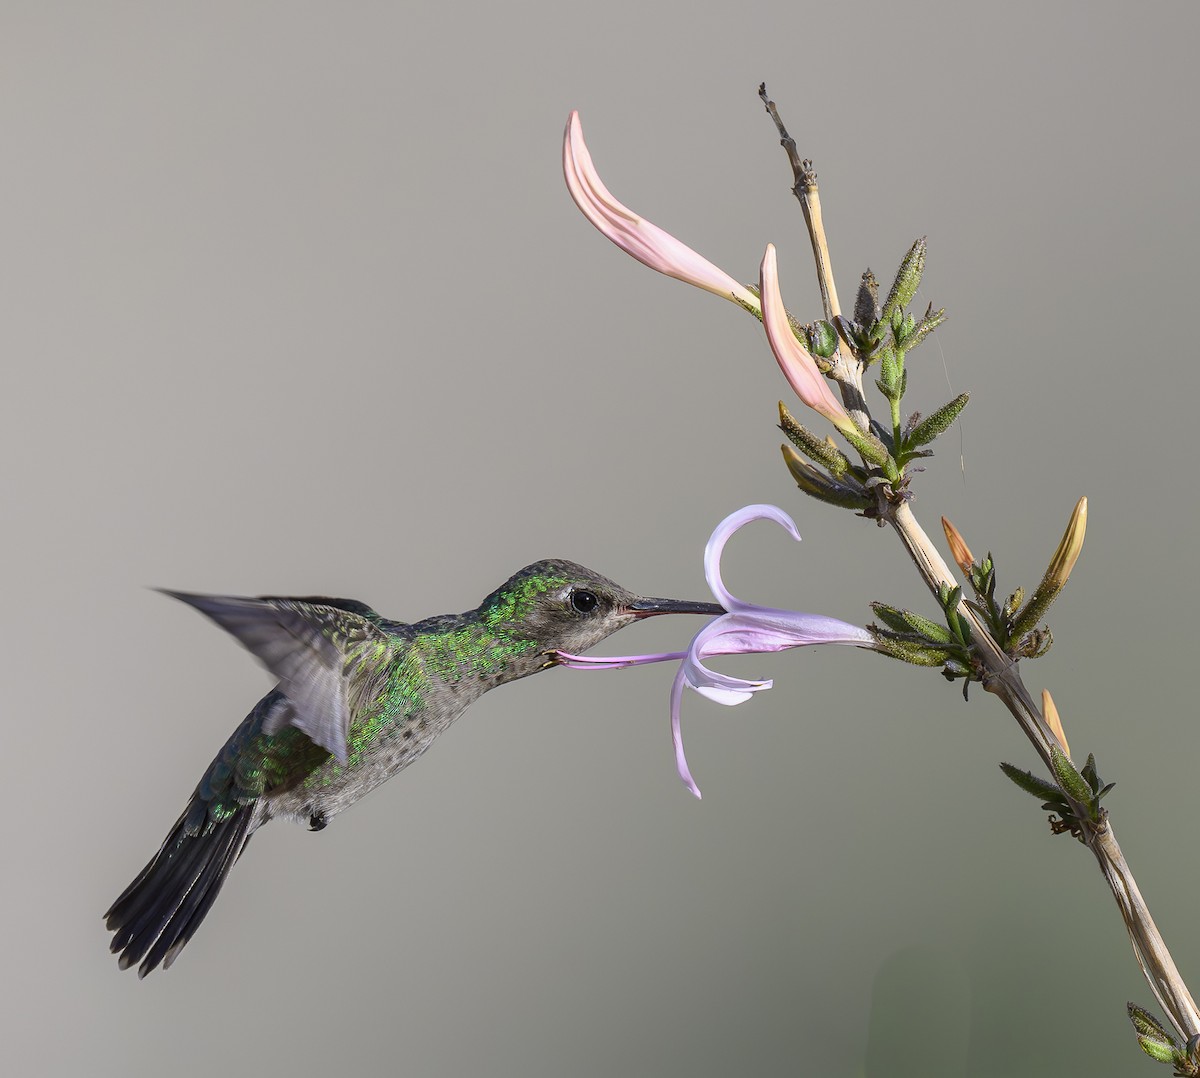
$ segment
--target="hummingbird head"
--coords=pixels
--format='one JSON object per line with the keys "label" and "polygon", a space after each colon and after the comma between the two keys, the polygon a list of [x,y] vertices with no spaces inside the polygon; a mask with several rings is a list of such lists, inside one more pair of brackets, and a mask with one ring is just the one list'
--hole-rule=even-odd
{"label": "hummingbird head", "polygon": [[536,562],[519,571],[481,604],[480,612],[496,629],[505,621],[509,631],[524,638],[536,640],[546,648],[578,653],[585,651],[621,628],[637,620],[666,613],[689,613],[717,616],[726,612],[716,603],[650,598],[637,595],[596,572],[569,561],[553,559]]}

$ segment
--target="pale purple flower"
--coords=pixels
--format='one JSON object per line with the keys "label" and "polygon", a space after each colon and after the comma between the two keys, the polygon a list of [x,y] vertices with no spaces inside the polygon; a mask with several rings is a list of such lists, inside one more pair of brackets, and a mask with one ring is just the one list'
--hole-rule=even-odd
{"label": "pale purple flower", "polygon": [[662,229],[640,217],[614,198],[600,179],[584,140],[578,113],[573,111],[569,117],[564,137],[563,152],[564,174],[570,194],[582,212],[597,229],[619,247],[650,268],[733,301],[757,315],[761,311],[758,299],[747,289],[723,271]]}
{"label": "pale purple flower", "polygon": [[750,505],[730,515],[717,526],[707,544],[704,561],[706,579],[714,596],[727,612],[708,623],[693,639],[688,651],[612,657],[590,657],[556,653],[556,662],[573,669],[617,669],[654,662],[682,660],[672,687],[670,699],[671,729],[678,773],[689,790],[698,798],[702,795],[691,774],[683,748],[680,717],[683,690],[686,686],[721,704],[735,705],[772,686],[771,680],[748,680],[725,675],[705,667],[703,660],[714,655],[775,652],[814,644],[846,644],[873,649],[877,642],[868,630],[825,616],[759,606],[743,602],[728,592],[720,575],[720,557],[729,538],[749,521],[769,518],[784,527],[797,541],[801,538],[791,517],[773,505]]}
{"label": "pale purple flower", "polygon": [[763,322],[771,348],[781,369],[795,392],[806,405],[828,418],[840,430],[857,434],[854,424],[832,391],[828,381],[820,372],[813,357],[797,338],[788,318],[779,287],[775,247],[769,244],[760,267],[760,286]]}

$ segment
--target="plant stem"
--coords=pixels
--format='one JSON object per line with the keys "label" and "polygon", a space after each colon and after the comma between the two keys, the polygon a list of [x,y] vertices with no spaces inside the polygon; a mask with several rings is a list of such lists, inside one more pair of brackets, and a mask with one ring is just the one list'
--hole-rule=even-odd
{"label": "plant stem", "polygon": [[[1185,1040],[1200,1033],[1200,1013],[1151,915],[1117,841],[1107,813],[1102,811],[1098,823],[1090,822],[1087,807],[1071,803],[1078,809],[1083,841],[1093,853],[1117,903],[1137,961],[1158,1002]],[[1002,651],[982,621],[964,602],[960,602],[957,613],[969,625],[972,642],[984,667],[983,688],[998,697],[1010,711],[1052,774],[1051,746],[1059,743],[1022,681],[1015,661]],[[837,298],[811,161],[802,161],[773,103],[767,98],[765,84],[758,90],[780,133],[796,180],[794,191],[802,206],[813,249],[827,319],[838,313]],[[937,597],[942,586],[957,587],[957,581],[905,501],[887,502],[886,522],[893,527],[930,591]],[[861,392],[861,365],[857,365],[858,406],[866,411]],[[845,397],[846,385],[839,380]]]}
{"label": "plant stem", "polygon": [[[1083,815],[1084,842],[1093,853],[1116,900],[1138,962],[1160,1005],[1185,1039],[1200,1032],[1200,1013],[1149,911],[1105,813],[1098,824],[1089,824]],[[998,696],[1016,719],[1053,775],[1050,757],[1050,745],[1057,742],[1022,682],[1016,663],[1002,652],[976,614],[962,602],[957,613],[970,624],[972,640],[987,671],[983,687]],[[941,584],[956,585],[955,579],[913,514],[907,502],[896,505],[889,520],[931,591],[937,596]]]}
{"label": "plant stem", "polygon": [[[793,172],[794,184],[792,190],[801,205],[815,260],[825,319],[836,326],[835,320],[841,313],[821,212],[819,191],[811,160],[800,160],[795,142],[783,124],[775,105],[768,97],[764,83],[759,86],[759,95],[779,132],[781,144],[787,151]],[[863,391],[863,364],[855,357],[851,346],[839,332],[839,347],[830,361],[832,365],[830,376],[837,384],[848,413],[863,434],[871,431],[870,417]]]}

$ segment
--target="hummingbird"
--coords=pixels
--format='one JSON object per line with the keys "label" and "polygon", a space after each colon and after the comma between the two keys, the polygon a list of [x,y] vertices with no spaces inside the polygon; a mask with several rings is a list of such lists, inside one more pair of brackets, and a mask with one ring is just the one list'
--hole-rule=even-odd
{"label": "hummingbird", "polygon": [[417,759],[468,706],[490,689],[555,666],[557,652],[580,653],[636,620],[667,613],[723,614],[723,607],[712,603],[640,597],[591,570],[566,560],[541,560],[522,569],[467,613],[434,616],[411,624],[387,619],[361,601],[326,597],[237,597],[163,591],[202,612],[240,641],[280,682],[253,707],[207,768],[160,849],[104,915],[122,970],[137,965],[140,978],[159,967],[169,968],[204,920],[232,868],[257,830],[273,818],[291,819],[319,832],[338,814]]}

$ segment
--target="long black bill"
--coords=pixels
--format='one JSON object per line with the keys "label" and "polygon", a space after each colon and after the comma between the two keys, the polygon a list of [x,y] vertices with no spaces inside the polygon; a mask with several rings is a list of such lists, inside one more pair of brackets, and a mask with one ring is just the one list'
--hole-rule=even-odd
{"label": "long black bill", "polygon": [[723,607],[714,603],[696,602],[681,600],[653,598],[640,598],[626,608],[639,619],[663,614],[686,613],[710,616],[718,616],[726,613]]}

